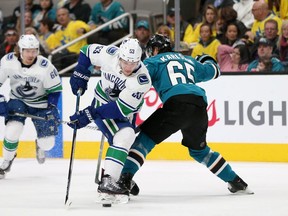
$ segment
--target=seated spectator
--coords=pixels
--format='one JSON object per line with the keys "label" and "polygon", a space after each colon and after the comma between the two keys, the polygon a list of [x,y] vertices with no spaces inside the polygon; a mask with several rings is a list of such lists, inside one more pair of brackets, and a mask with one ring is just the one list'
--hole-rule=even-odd
{"label": "seated spectator", "polygon": [[[253,4],[252,11],[255,21],[252,26],[251,32],[249,34],[250,40],[252,40],[253,41],[255,37],[263,37],[264,35],[264,25],[267,20],[272,19],[276,20],[278,24],[278,26],[282,26],[282,20],[271,11],[268,9],[268,5],[266,2],[262,1],[257,1]],[[279,35],[280,33],[280,29],[278,33]]]}
{"label": "seated spectator", "polygon": [[237,11],[237,20],[241,21],[246,27],[247,29],[251,29],[254,21],[254,17],[252,13],[252,9],[254,2],[254,0],[240,0],[240,1],[234,4],[233,7],[234,10]]}
{"label": "seated spectator", "polygon": [[273,65],[271,59],[272,58],[266,58],[262,57],[264,58],[259,58],[257,67],[252,69],[251,71],[254,72],[270,72],[272,71],[272,67]]}
{"label": "seated spectator", "polygon": [[141,20],[136,23],[135,36],[135,38],[138,39],[139,42],[142,49],[142,54],[141,59],[142,61],[148,57],[146,51],[146,46],[150,38],[150,32],[149,23],[145,20]]}
{"label": "seated spectator", "polygon": [[280,72],[284,70],[284,68],[282,64],[278,58],[274,57],[272,57],[273,46],[269,41],[269,40],[263,37],[262,39],[261,37],[258,43],[258,48],[257,50],[259,58],[255,60],[250,63],[247,70],[250,71],[257,68],[259,61],[260,58],[271,59],[272,63],[272,72]]}
{"label": "seated spectator", "polygon": [[213,34],[211,26],[208,24],[202,24],[200,28],[200,39],[199,41],[193,49],[191,56],[195,58],[198,55],[208,54],[216,60],[217,56],[217,51],[218,47],[221,43],[214,37],[213,38]]}
{"label": "seated spectator", "polygon": [[[91,29],[93,29],[119,16],[125,13],[125,11],[123,7],[120,2],[109,0],[100,0],[100,2],[96,3],[92,9],[90,19],[88,23],[90,25]],[[128,30],[128,21],[127,17],[120,19],[107,27],[96,33],[90,36],[88,40],[88,43],[97,43],[105,45],[111,44],[113,42],[123,37],[127,34]]]}
{"label": "seated spectator", "polygon": [[197,24],[194,30],[193,37],[192,41],[194,42],[198,42],[200,38],[200,28],[201,24],[206,23],[210,24],[213,32],[213,36],[217,37],[216,36],[217,34],[216,26],[217,18],[218,20],[217,14],[217,10],[213,5],[209,4],[204,8],[202,22]]}
{"label": "seated spectator", "polygon": [[82,20],[82,21],[87,23],[89,20],[90,15],[91,13],[91,9],[90,5],[83,0],[70,0],[70,1],[64,4],[64,8],[66,8],[69,10],[70,16],[72,20]]}
{"label": "seated spectator", "polygon": [[50,19],[51,21],[56,22],[56,10],[53,6],[53,0],[40,0],[40,4],[41,10],[39,10],[33,20],[34,22],[34,27],[38,30],[40,26],[40,21],[46,18]]}
{"label": "seated spectator", "polygon": [[17,44],[19,37],[19,36],[15,28],[9,28],[11,29],[7,29],[5,33],[5,37],[4,41],[0,46],[0,59],[5,55],[8,53],[13,52],[15,47]]}
{"label": "seated spectator", "polygon": [[54,22],[47,18],[45,18],[40,21],[39,34],[40,34],[39,39],[44,42],[47,48],[46,52],[48,53],[46,54],[50,54],[51,51],[56,48],[58,44],[57,39],[54,34],[53,31]]}
{"label": "seated spectator", "polygon": [[234,45],[233,47],[228,45],[219,45],[218,50],[217,56],[217,60],[221,70],[221,72],[242,72],[246,71],[248,66],[250,62],[250,55],[249,50],[246,45],[245,43],[239,43]]}
{"label": "seated spectator", "polygon": [[[38,4],[34,4],[34,0],[25,0],[25,11],[31,11],[31,15],[32,19],[33,20],[36,15],[41,9],[40,5]],[[12,16],[12,17],[8,26],[9,27],[16,27],[17,23],[17,19],[18,20],[20,16],[21,10],[20,6],[17,6],[14,10]]]}
{"label": "seated spectator", "polygon": [[233,46],[234,43],[239,41],[241,39],[240,34],[240,30],[237,24],[233,22],[230,23],[228,23],[225,27],[223,36],[217,39],[222,43],[220,44],[225,44],[231,46]]}
{"label": "seated spectator", "polygon": [[163,24],[161,25],[157,28],[157,29],[156,33],[159,34],[163,35],[169,38],[171,43],[172,42],[173,42],[171,39],[171,33],[170,29],[167,25]]}
{"label": "seated spectator", "polygon": [[[78,20],[75,21],[70,19],[69,12],[66,8],[61,8],[57,10],[57,20],[58,22],[61,26],[62,27],[55,32],[55,37],[57,41],[57,45],[55,46],[59,46],[64,45],[72,41],[81,36],[87,32],[91,30],[90,29],[89,25],[82,21]],[[80,53],[80,48],[87,44],[87,39],[83,39],[79,41],[68,47],[60,53],[55,54],[52,61],[55,66],[58,70],[60,70],[69,66],[77,61],[79,53]]]}
{"label": "seated spectator", "polygon": [[[29,11],[25,11],[24,16],[24,28],[30,27],[34,28],[34,24],[32,14],[32,12],[28,10]],[[20,18],[22,17],[18,17],[17,21],[16,28],[18,32],[21,32],[21,22]]]}
{"label": "seated spectator", "polygon": [[[193,28],[191,24],[184,20],[183,19],[180,13],[180,41],[186,42],[187,44],[191,44],[193,41]],[[168,10],[167,17],[167,24],[169,27],[171,31],[171,37],[172,41],[175,41],[175,32],[174,34],[175,28],[175,8],[171,8]]]}
{"label": "seated spectator", "polygon": [[279,40],[279,44],[278,45],[280,52],[280,59],[284,66],[287,72],[288,70],[288,20],[284,20],[282,25],[281,32]]}

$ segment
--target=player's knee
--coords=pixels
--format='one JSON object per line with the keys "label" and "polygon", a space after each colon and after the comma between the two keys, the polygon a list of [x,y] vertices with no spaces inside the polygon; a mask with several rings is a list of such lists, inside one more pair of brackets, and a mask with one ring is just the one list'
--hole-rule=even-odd
{"label": "player's knee", "polygon": [[24,124],[18,121],[8,121],[6,125],[5,132],[5,137],[7,140],[14,141],[18,141],[23,130],[24,125],[22,125]]}
{"label": "player's knee", "polygon": [[55,140],[55,136],[46,136],[48,137],[37,138],[37,143],[40,148],[45,151],[47,151],[51,150],[54,146]]}
{"label": "player's knee", "polygon": [[113,140],[113,145],[125,148],[126,149],[130,149],[134,141],[136,136],[134,131],[135,130],[130,127],[126,127],[121,129],[114,135]]}
{"label": "player's knee", "polygon": [[196,160],[197,162],[202,163],[204,162],[205,164],[205,159],[207,159],[207,155],[209,154],[210,150],[210,149],[207,145],[205,148],[201,150],[189,148],[189,152],[190,156]]}

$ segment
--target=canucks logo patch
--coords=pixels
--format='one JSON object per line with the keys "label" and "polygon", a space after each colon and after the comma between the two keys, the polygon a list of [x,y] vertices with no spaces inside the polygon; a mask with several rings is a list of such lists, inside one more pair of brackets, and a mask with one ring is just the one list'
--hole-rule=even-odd
{"label": "canucks logo patch", "polygon": [[145,74],[140,74],[137,78],[139,83],[142,85],[145,84],[149,83],[149,79],[148,78]]}
{"label": "canucks logo patch", "polygon": [[107,48],[106,52],[111,55],[114,55],[115,53],[118,49],[117,47],[113,46],[108,48]]}

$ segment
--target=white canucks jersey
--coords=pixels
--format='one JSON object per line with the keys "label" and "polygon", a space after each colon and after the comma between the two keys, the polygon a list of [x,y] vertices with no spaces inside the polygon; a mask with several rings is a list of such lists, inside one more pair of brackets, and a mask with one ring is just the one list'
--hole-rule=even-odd
{"label": "white canucks jersey", "polygon": [[47,104],[48,94],[61,91],[62,89],[61,81],[58,72],[49,60],[42,56],[41,55],[37,56],[36,62],[29,67],[23,67],[21,63],[15,55],[14,53],[10,53],[1,58],[0,75],[0,88],[9,77],[11,90],[10,93],[10,99],[18,99],[22,101],[29,106],[37,108],[47,108]]}
{"label": "white canucks jersey", "polygon": [[147,69],[142,62],[139,65],[135,71],[129,76],[125,76],[121,71],[119,63],[119,48],[114,46],[105,46],[97,44],[93,44],[86,46],[81,50],[91,62],[92,65],[96,66],[101,67],[101,80],[97,84],[95,91],[95,97],[98,104],[100,103],[105,104],[111,101],[116,101],[118,107],[123,116],[129,117],[133,114],[139,111],[143,103],[144,94],[150,89],[151,85],[151,80]]}

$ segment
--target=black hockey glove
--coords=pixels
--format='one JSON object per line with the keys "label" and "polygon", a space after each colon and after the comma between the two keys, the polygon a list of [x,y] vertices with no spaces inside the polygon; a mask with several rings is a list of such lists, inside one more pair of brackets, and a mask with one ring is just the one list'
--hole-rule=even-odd
{"label": "black hockey glove", "polygon": [[218,64],[217,63],[216,60],[212,57],[206,54],[202,54],[204,55],[198,55],[195,57],[195,61],[196,60],[201,63],[203,64],[204,63],[207,61],[214,63]]}

